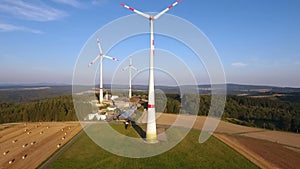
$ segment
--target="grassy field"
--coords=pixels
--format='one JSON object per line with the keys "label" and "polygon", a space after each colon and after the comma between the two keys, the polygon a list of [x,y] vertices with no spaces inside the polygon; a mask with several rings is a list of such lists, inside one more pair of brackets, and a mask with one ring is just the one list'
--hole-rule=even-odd
{"label": "grassy field", "polygon": [[[73,168],[71,169],[94,168],[124,169],[133,168],[143,169],[180,168],[189,168],[193,169],[200,168],[231,168],[229,169],[238,168],[245,168],[249,169],[258,167],[253,164],[245,158],[214,137],[212,137],[206,142],[202,144],[198,144],[199,131],[193,129],[182,142],[172,149],[160,155],[148,158],[142,158],[138,159],[132,158],[128,158],[117,156],[106,151],[97,145],[85,134],[84,134],[67,150],[47,168],[53,169],[60,168]],[[133,129],[125,130],[123,125],[115,124],[114,128],[118,130],[119,132],[132,137],[138,137],[137,133]]]}

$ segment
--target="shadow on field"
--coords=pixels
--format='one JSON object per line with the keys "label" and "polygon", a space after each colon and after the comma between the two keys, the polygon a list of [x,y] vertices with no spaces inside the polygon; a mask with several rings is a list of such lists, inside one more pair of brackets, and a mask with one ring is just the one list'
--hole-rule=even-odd
{"label": "shadow on field", "polygon": [[146,138],[146,132],[138,125],[137,125],[135,121],[131,121],[132,126],[140,136],[143,140],[144,139]]}

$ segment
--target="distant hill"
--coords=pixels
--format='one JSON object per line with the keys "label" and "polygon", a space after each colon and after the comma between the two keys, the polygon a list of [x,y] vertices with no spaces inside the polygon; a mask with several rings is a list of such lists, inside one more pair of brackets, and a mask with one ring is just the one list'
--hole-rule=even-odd
{"label": "distant hill", "polygon": [[[230,84],[226,84],[226,89],[227,94],[231,95],[244,94],[250,94],[248,95],[267,93],[300,93],[300,88],[282,87],[271,86],[257,85],[250,85]],[[187,85],[182,87],[197,88],[200,94],[210,94],[212,89],[212,86],[208,84],[207,84],[195,86]],[[155,86],[156,89],[159,89],[167,93],[178,93],[181,89],[177,86]],[[148,90],[148,86],[138,85],[134,85],[132,88],[136,90]],[[217,89],[224,85],[221,85],[215,84],[213,87]]]}
{"label": "distant hill", "polygon": [[32,86],[28,85],[24,86],[16,85],[12,85],[14,86],[0,86],[0,103],[5,103],[3,102],[10,103],[19,102],[36,101],[53,97],[65,95],[70,95],[72,92],[72,88],[69,84],[69,86],[38,86],[36,85]]}
{"label": "distant hill", "polygon": [[227,84],[227,91],[230,92],[266,92],[283,93],[289,93],[300,92],[300,88],[282,87],[271,86],[257,85],[249,85],[231,84]]}
{"label": "distant hill", "polygon": [[[52,97],[64,95],[72,95],[72,85],[65,85],[43,84],[24,84],[18,85],[14,84],[8,85],[10,84],[0,84],[0,103],[7,102],[7,103],[18,102],[35,101]],[[227,91],[226,91],[228,95],[265,95],[277,93],[289,94],[293,93],[300,93],[300,88],[280,87],[273,86],[253,85],[228,84],[227,84]],[[181,87],[197,88],[200,94],[211,94],[211,85],[205,84],[207,85],[190,86],[186,85]],[[176,86],[163,86],[159,85],[154,88],[159,89],[167,93],[180,93],[180,87]],[[145,85],[132,85],[133,90],[138,90],[147,91],[149,86]],[[117,89],[127,90],[129,86],[125,85],[119,85],[112,88]],[[110,91],[111,85],[105,83],[104,87]],[[84,86],[82,89],[83,90],[91,89],[95,87],[91,87]],[[214,85],[214,87],[218,88],[218,85]],[[298,98],[299,95],[300,94],[296,94]],[[297,100],[296,98],[292,100]]]}

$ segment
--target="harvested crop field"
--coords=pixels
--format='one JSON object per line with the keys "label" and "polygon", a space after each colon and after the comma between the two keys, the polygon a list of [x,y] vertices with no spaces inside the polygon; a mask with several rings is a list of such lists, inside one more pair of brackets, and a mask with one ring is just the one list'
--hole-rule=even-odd
{"label": "harvested crop field", "polygon": [[[292,133],[289,132],[273,131],[257,128],[242,126],[222,121],[221,120],[217,128],[216,128],[214,136],[215,136],[226,144],[228,145],[257,165],[262,168],[299,168],[300,164],[300,134]],[[158,119],[158,124],[172,125],[176,119],[176,115],[168,114],[162,114]],[[204,123],[207,117],[199,116],[196,121],[194,127],[196,129],[202,129]]]}
{"label": "harvested crop field", "polygon": [[1,154],[0,163],[0,169],[17,168],[35,168],[52,154],[59,148],[67,142],[82,129],[81,125],[77,122],[44,122],[42,123],[24,123],[4,124],[0,125],[0,150]]}
{"label": "harvested crop field", "polygon": [[[27,123],[4,124],[0,125],[0,169],[13,168],[34,168],[38,166],[44,161],[60,147],[67,142],[82,129],[81,125],[77,122],[45,122],[41,123]],[[297,168],[300,164],[299,160],[300,158],[300,134],[285,132],[265,130],[264,129],[242,126],[222,121],[221,120],[216,130],[214,136],[234,149],[254,163],[262,168]],[[171,125],[176,121],[177,115],[171,114],[160,114],[157,120],[157,124],[167,126]],[[193,128],[201,130],[206,119],[206,117],[200,117],[196,117],[196,121]],[[182,121],[179,125],[184,127],[187,121]]]}
{"label": "harvested crop field", "polygon": [[242,154],[250,160],[258,165],[262,168],[283,168],[294,169],[299,168],[300,164],[300,153],[291,149],[290,149],[283,145],[276,143],[264,140],[242,136],[234,135],[220,135],[216,134],[215,136],[225,143],[229,145],[236,150]]}

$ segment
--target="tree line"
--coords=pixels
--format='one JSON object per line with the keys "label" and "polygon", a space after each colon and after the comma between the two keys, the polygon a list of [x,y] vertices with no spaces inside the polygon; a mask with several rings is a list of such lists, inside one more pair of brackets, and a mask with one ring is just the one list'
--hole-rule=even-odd
{"label": "tree line", "polygon": [[[243,125],[270,129],[273,130],[280,130],[296,132],[300,129],[300,102],[295,102],[283,101],[279,99],[261,98],[253,98],[245,96],[228,95],[227,98],[224,112],[222,118],[231,122]],[[37,101],[17,103],[0,103],[0,123],[19,122],[53,121],[72,121],[77,120],[77,118],[74,107],[72,96],[68,95],[69,96],[61,96]],[[165,99],[164,97],[158,95],[162,99],[156,99],[157,103],[157,111],[161,112],[178,114],[179,113],[187,113],[207,116],[209,111],[211,102],[211,95],[197,95],[197,94],[186,96],[181,96],[177,94],[167,94]],[[90,103],[84,103],[78,104],[75,105],[77,111],[82,111],[82,114],[78,113],[80,119],[83,119],[89,111],[92,112],[93,108]],[[223,112],[215,112],[219,114]]]}
{"label": "tree line", "polygon": [[[300,102],[293,102],[283,101],[279,99],[273,98],[274,99],[266,98],[255,98],[244,96],[239,96],[231,95],[226,97],[226,103],[222,118],[229,121],[237,124],[249,126],[269,129],[274,130],[279,130],[296,132],[300,131]],[[163,112],[165,112],[178,114],[181,111],[182,101],[180,97],[175,95],[169,95],[168,98],[167,105]],[[197,115],[202,115],[207,116],[209,112],[211,99],[210,95],[193,96],[196,97],[200,97],[199,102],[199,107]],[[193,109],[194,104],[185,104],[186,109]],[[187,99],[187,101],[196,99],[190,96],[191,98]]]}
{"label": "tree line", "polygon": [[72,96],[60,96],[56,97],[43,100],[31,102],[15,103],[0,103],[0,123],[21,122],[27,122],[50,121],[72,121],[77,120],[75,110],[74,111]]}

